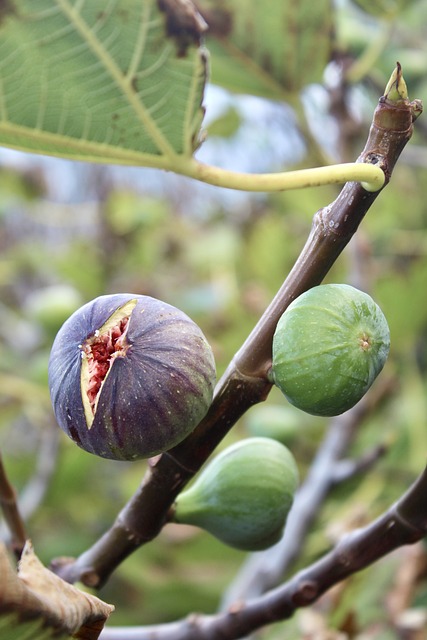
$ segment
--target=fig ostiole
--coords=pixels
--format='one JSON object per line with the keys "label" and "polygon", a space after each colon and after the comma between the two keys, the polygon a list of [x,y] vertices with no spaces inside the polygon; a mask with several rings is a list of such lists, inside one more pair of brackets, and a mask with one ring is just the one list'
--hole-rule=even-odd
{"label": "fig ostiole", "polygon": [[381,309],[368,294],[346,284],[324,284],[310,289],[294,300],[280,318],[273,339],[272,362],[272,379],[292,405],[308,413],[321,416],[331,416],[338,415],[354,406],[365,394],[383,368],[389,353],[390,337],[387,321]]}
{"label": "fig ostiole", "polygon": [[245,551],[255,551],[265,549],[278,542],[281,538],[299,481],[299,473],[294,457],[286,446],[271,438],[257,437],[242,440],[227,448],[209,462],[192,485],[177,497],[173,519],[178,523],[195,525],[205,530],[227,545]]}
{"label": "fig ostiole", "polygon": [[195,427],[205,415],[211,403],[215,381],[215,365],[212,350],[201,330],[185,313],[166,303],[148,296],[128,294],[113,294],[99,297],[80,308],[61,327],[52,346],[49,362],[49,384],[53,408],[59,426],[82,448],[101,457],[122,460],[147,458],[168,450],[183,440]]}

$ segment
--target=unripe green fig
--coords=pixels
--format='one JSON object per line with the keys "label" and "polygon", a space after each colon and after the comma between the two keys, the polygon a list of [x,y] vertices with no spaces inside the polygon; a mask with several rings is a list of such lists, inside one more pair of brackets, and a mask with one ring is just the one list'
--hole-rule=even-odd
{"label": "unripe green fig", "polygon": [[148,296],[129,294],[115,294],[98,297],[77,310],[62,326],[53,343],[48,366],[49,384],[53,407],[59,426],[84,450],[102,457],[120,460],[147,458],[168,450],[183,440],[195,427],[206,414],[212,399],[215,380],[215,365],[212,351],[200,328],[183,312],[168,304]]}
{"label": "unripe green fig", "polygon": [[273,439],[259,437],[245,439],[234,444],[223,451],[209,463],[190,487],[179,495],[176,501],[174,518],[176,522],[195,525],[209,532],[227,545],[241,550],[252,551],[266,549],[280,540],[293,500],[299,477],[296,463],[291,453],[284,445]]}
{"label": "unripe green fig", "polygon": [[274,381],[292,405],[313,415],[332,416],[340,414],[354,406],[368,390],[382,369],[389,353],[390,339],[388,324],[382,311],[369,295],[349,285],[341,284],[327,284],[317,286],[305,292],[291,303],[278,322],[273,340],[272,372]]}

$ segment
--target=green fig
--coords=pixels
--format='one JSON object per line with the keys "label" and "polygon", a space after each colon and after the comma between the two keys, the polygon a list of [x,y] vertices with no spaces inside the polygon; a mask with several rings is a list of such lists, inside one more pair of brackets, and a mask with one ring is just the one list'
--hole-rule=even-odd
{"label": "green fig", "polygon": [[349,285],[341,284],[318,285],[305,292],[291,303],[278,322],[273,340],[272,370],[273,380],[292,405],[312,415],[331,416],[340,414],[354,406],[368,390],[382,369],[389,353],[390,339],[388,324],[380,308],[369,295]]}
{"label": "green fig", "polygon": [[280,540],[293,500],[299,478],[297,466],[292,454],[284,445],[273,439],[260,437],[242,440],[224,450],[205,467],[192,486],[179,495],[176,501],[174,518],[176,522],[195,525],[204,529],[229,546],[242,550],[251,551],[266,549]]}

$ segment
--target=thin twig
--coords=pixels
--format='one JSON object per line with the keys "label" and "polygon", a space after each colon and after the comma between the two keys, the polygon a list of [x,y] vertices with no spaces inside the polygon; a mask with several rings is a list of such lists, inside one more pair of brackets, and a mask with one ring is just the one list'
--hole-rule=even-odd
{"label": "thin twig", "polygon": [[46,428],[42,430],[37,456],[36,465],[34,472],[20,493],[18,501],[21,513],[27,522],[30,519],[43,501],[56,468],[58,456],[60,434],[62,433],[54,424],[49,424]]}
{"label": "thin twig", "polygon": [[[15,495],[15,500],[16,508],[19,513],[22,522],[27,522],[38,508],[42,502],[49,487],[52,476],[56,466],[59,438],[59,429],[55,428],[46,428],[42,432],[37,454],[36,467],[33,474],[28,481],[18,496]],[[6,540],[12,531],[6,517],[6,526],[0,524],[0,540]],[[24,526],[22,533],[26,530]],[[24,543],[28,536],[25,536]]]}
{"label": "thin twig", "polygon": [[27,538],[26,528],[17,503],[17,495],[15,490],[9,481],[6,472],[0,451],[0,506],[7,526],[11,535],[11,544],[17,556],[19,557],[25,545]]}
{"label": "thin twig", "polygon": [[357,475],[364,473],[373,467],[373,466],[380,458],[384,456],[387,450],[387,446],[384,442],[369,449],[356,459],[347,458],[339,461],[336,465],[332,475],[331,482],[333,486],[340,484],[347,481]]}

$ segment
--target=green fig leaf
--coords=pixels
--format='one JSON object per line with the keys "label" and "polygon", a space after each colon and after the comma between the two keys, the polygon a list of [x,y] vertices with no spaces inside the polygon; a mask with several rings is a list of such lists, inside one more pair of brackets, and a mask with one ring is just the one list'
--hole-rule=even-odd
{"label": "green fig leaf", "polygon": [[410,0],[352,0],[360,9],[369,14],[378,17],[392,17],[402,11],[413,2]]}
{"label": "green fig leaf", "polygon": [[67,634],[58,634],[54,629],[45,627],[43,619],[39,618],[35,620],[27,621],[20,620],[18,614],[4,614],[0,613],[0,640],[53,640],[67,640],[72,638]]}
{"label": "green fig leaf", "polygon": [[204,113],[202,103],[207,72],[207,56],[199,44],[206,25],[191,3],[180,0],[131,0],[76,2],[69,0],[8,0],[0,4],[0,144],[20,150],[90,161],[172,168],[180,156],[190,157],[200,143],[200,128]]}
{"label": "green fig leaf", "polygon": [[283,99],[284,94],[297,93],[307,84],[320,81],[331,52],[333,27],[333,9],[330,0],[320,0],[314,4],[311,0],[266,0],[262,2],[255,0],[199,0],[198,6],[209,27],[206,41],[212,57],[212,82],[236,92],[278,99]]}

